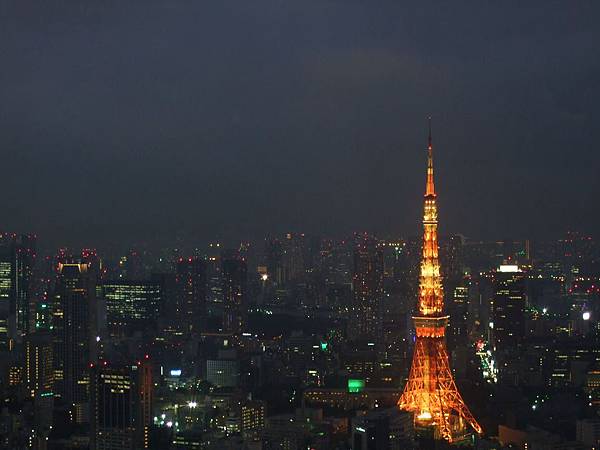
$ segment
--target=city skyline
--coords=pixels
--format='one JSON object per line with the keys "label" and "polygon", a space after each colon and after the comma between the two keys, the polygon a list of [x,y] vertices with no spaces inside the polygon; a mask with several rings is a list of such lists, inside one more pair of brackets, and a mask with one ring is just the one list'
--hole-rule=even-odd
{"label": "city skyline", "polygon": [[128,1],[0,0],[0,152],[2,164],[0,212],[0,450],[529,450],[597,450],[600,446],[600,234],[599,124],[596,105],[600,102],[599,3],[590,1],[513,4],[329,0]]}

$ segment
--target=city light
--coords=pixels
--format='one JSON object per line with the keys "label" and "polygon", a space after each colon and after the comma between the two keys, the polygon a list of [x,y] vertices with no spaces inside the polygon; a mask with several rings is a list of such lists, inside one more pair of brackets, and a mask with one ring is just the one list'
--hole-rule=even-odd
{"label": "city light", "polygon": [[365,386],[365,381],[361,379],[349,379],[347,383],[347,388],[349,393],[357,393],[362,392]]}
{"label": "city light", "polygon": [[506,273],[514,273],[522,271],[520,270],[518,265],[500,265],[498,269],[499,272]]}
{"label": "city light", "polygon": [[[3,397],[0,424],[2,448],[182,448],[397,449],[535,447],[600,449],[600,236],[563,229],[568,224],[598,233],[597,183],[596,120],[599,28],[588,5],[482,11],[464,7],[416,12],[388,5],[348,10],[346,5],[278,5],[274,11],[180,5],[146,8],[130,25],[121,12],[65,8],[28,15],[36,9],[27,2],[27,15],[0,29],[0,35],[27,39],[3,39],[2,89],[15,93],[3,97],[0,143],[3,153],[3,218],[6,225],[36,226],[53,240],[44,243],[27,234],[0,231],[0,382]],[[444,193],[435,185],[431,117],[427,144],[413,149],[418,120],[405,111],[422,94],[448,126],[441,161],[449,163]],[[403,52],[427,63],[416,66],[419,89],[402,98],[388,93],[405,85],[393,60],[391,75],[377,73],[393,48],[410,49],[413,28],[428,35],[427,44]],[[264,22],[289,25],[275,35],[276,52],[262,48]],[[462,80],[451,94],[461,107],[447,109],[448,81]],[[290,33],[305,32],[307,23],[314,33],[295,41],[289,60]],[[537,33],[521,32],[530,23],[552,38],[539,45]],[[415,78],[414,64],[402,64],[409,90]],[[422,198],[409,201],[415,177]],[[79,242],[91,242],[99,249],[73,247]],[[228,38],[207,40],[217,30]],[[419,156],[426,173],[413,166]],[[527,70],[517,70],[532,53]],[[33,27],[50,18],[51,27]]]}

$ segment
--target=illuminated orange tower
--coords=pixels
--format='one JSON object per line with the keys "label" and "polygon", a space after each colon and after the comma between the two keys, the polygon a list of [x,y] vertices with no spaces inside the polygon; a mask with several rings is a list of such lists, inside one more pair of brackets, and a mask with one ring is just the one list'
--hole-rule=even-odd
{"label": "illuminated orange tower", "polygon": [[424,232],[418,304],[419,308],[418,315],[413,317],[416,331],[416,339],[412,364],[408,380],[398,404],[401,409],[414,412],[416,427],[433,428],[435,438],[441,438],[451,442],[465,433],[467,423],[479,434],[483,431],[472,415],[462,398],[453,379],[446,347],[445,332],[449,317],[443,313],[444,305],[443,292],[438,255],[437,226],[437,211],[432,152],[431,121],[429,121],[429,131],[427,177],[424,201]]}

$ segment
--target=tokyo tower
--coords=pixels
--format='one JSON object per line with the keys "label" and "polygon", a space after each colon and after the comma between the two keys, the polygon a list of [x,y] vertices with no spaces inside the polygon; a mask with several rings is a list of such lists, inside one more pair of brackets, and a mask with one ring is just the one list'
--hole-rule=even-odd
{"label": "tokyo tower", "polygon": [[478,433],[482,433],[482,429],[469,410],[458,391],[451,371],[446,347],[445,332],[450,317],[444,314],[443,290],[438,255],[437,226],[437,209],[434,176],[430,118],[429,123],[428,158],[423,223],[424,227],[423,248],[420,276],[418,307],[418,314],[413,317],[416,331],[416,339],[412,364],[408,380],[398,404],[401,409],[414,413],[415,427],[420,428],[432,428],[436,439],[444,439],[450,442],[465,435],[467,423]]}

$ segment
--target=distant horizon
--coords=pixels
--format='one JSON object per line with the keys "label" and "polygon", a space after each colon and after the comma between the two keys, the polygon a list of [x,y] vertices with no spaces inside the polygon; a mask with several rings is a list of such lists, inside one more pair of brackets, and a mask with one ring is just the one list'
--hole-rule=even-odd
{"label": "distant horizon", "polygon": [[[35,235],[38,252],[48,256],[58,249],[66,249],[76,253],[83,249],[92,249],[108,253],[112,256],[116,256],[132,250],[155,252],[167,249],[181,249],[186,254],[192,254],[195,250],[203,251],[212,243],[220,243],[222,250],[236,249],[241,243],[249,243],[256,246],[270,238],[284,238],[286,233],[303,234],[309,238],[317,238],[321,240],[333,240],[337,242],[349,239],[356,233],[367,233],[382,241],[390,241],[396,239],[411,241],[419,241],[423,238],[418,234],[394,234],[390,233],[382,234],[375,233],[368,230],[358,230],[350,233],[328,234],[304,233],[300,231],[286,231],[279,233],[267,233],[261,236],[246,238],[213,239],[196,237],[179,238],[175,237],[169,240],[149,242],[98,243],[94,244],[92,239],[86,243],[58,243],[46,240],[37,233],[25,233],[13,230],[0,230],[0,233],[31,234]],[[533,243],[546,243],[557,242],[566,238],[568,233],[578,233],[582,237],[597,239],[596,235],[578,230],[566,230],[562,233],[543,238],[527,237],[514,237],[506,236],[494,238],[486,238],[467,236],[460,233],[440,233],[440,242],[444,242],[452,236],[461,236],[465,238],[467,243],[489,243],[510,241],[515,242],[524,242],[528,240]]]}

